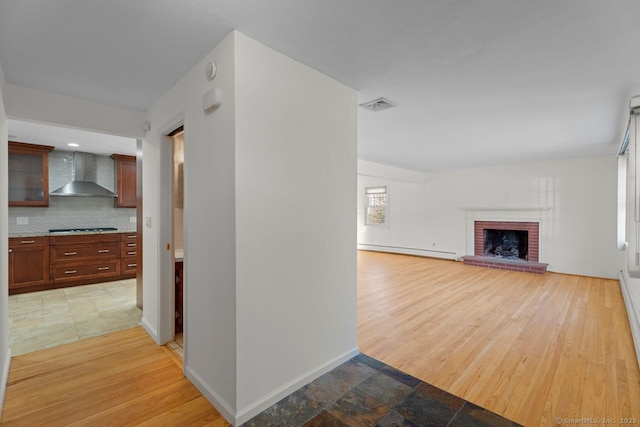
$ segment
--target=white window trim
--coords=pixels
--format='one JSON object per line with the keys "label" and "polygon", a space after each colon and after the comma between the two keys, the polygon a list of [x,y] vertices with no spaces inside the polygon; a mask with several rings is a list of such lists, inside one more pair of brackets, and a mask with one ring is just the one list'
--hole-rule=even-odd
{"label": "white window trim", "polygon": [[[370,186],[366,186],[364,190],[364,226],[381,227],[389,227],[389,185],[372,185]],[[369,223],[368,218],[368,207],[369,209],[368,196],[370,194],[376,194],[374,193],[369,193],[369,190],[377,189],[381,189],[384,188],[384,194],[386,195],[385,214],[385,219],[384,223],[379,224],[373,223]]]}

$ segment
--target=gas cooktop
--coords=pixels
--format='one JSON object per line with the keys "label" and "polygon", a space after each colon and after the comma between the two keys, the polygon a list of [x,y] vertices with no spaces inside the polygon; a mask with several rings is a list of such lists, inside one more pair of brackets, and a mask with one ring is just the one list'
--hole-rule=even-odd
{"label": "gas cooktop", "polygon": [[58,229],[49,229],[49,232],[53,233],[76,232],[96,232],[113,231],[117,231],[117,228],[111,227],[80,227],[80,228]]}

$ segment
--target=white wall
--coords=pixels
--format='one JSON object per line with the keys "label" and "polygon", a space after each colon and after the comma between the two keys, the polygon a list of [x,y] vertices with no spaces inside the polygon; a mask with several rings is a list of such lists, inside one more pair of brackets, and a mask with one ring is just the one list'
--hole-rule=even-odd
{"label": "white wall", "polygon": [[4,105],[4,93],[5,89],[4,76],[0,65],[0,189],[4,189],[0,192],[0,417],[1,417],[6,387],[11,355],[8,339],[8,330],[9,326],[8,315],[8,241],[7,237],[8,233],[8,193],[6,189],[8,188],[8,148],[7,144],[8,138],[8,123]]}
{"label": "white wall", "polygon": [[[455,254],[448,252],[440,252],[439,248],[426,243],[427,229],[425,195],[425,175],[422,173],[366,161],[358,160],[357,196],[357,221],[358,225],[357,240],[360,248],[375,250],[391,250],[395,252],[447,258],[455,258]],[[365,188],[379,186],[386,186],[388,203],[387,225],[375,225],[365,226]]]}
{"label": "white wall", "polygon": [[[185,373],[228,419],[238,425],[356,352],[356,277],[354,203],[356,176],[356,92],[234,31],[154,105],[147,116],[153,127],[144,141],[144,217],[151,218],[153,225],[144,232],[145,322],[150,331],[157,327],[157,340],[163,342],[170,327],[164,320],[171,319],[165,265],[171,259],[163,248],[171,227],[166,214],[171,209],[167,161],[166,134],[183,120],[185,126],[184,159],[185,345]],[[202,111],[202,95],[214,86],[220,90],[222,104],[218,110],[208,115]],[[207,61],[216,61],[219,73],[213,82],[206,81],[204,70]]]}
{"label": "white wall", "polygon": [[236,38],[236,198],[238,394],[237,401],[241,421],[264,408],[357,351],[356,330],[356,296],[355,205],[353,201],[356,189],[357,92],[314,70],[270,49],[239,33]]}
{"label": "white wall", "polygon": [[[396,191],[397,181],[387,177],[373,178],[366,176],[380,167],[365,161],[360,168],[363,175],[359,175],[358,199],[363,199],[363,187],[374,182],[378,184],[389,183],[390,225],[386,231],[363,225],[364,211],[360,207],[358,215],[359,226],[358,243],[416,247],[421,249],[455,253],[457,257],[470,254],[472,242],[469,229],[473,219],[541,220],[541,234],[540,261],[549,263],[549,270],[557,272],[609,278],[617,278],[623,255],[616,250],[616,207],[617,162],[614,156],[598,156],[486,168],[424,174],[424,191],[417,183],[410,186],[403,181],[401,191]],[[412,206],[410,221],[417,231],[409,237],[405,228],[396,225],[405,218],[394,211],[398,202],[406,210]],[[424,213],[420,219],[417,199],[424,202]]]}
{"label": "white wall", "polygon": [[52,93],[22,86],[6,84],[5,102],[7,115],[10,119],[15,119],[57,125],[91,131],[136,138],[143,136],[143,126],[146,114],[138,111]]}

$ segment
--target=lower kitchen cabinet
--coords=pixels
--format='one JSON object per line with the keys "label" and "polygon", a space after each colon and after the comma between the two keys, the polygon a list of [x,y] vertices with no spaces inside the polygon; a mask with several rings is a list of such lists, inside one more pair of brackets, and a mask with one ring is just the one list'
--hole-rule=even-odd
{"label": "lower kitchen cabinet", "polygon": [[111,281],[136,277],[138,248],[136,232],[127,233],[108,233],[57,235],[32,237],[15,237],[9,239],[9,293],[12,294]]}
{"label": "lower kitchen cabinet", "polygon": [[175,333],[179,333],[183,331],[183,296],[184,286],[183,261],[176,261],[175,264],[175,326]]}
{"label": "lower kitchen cabinet", "polygon": [[84,235],[50,236],[50,260],[51,282],[55,283],[85,280],[102,279],[120,275],[119,234],[89,234]]}
{"label": "lower kitchen cabinet", "polygon": [[49,237],[39,237],[9,238],[9,291],[14,290],[46,285],[49,281]]}

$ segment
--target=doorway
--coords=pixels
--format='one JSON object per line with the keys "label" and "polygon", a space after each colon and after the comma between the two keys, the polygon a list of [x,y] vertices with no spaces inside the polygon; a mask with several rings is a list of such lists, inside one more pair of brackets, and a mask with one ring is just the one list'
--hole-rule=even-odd
{"label": "doorway", "polygon": [[184,288],[185,284],[184,277],[184,208],[185,204],[184,191],[184,127],[181,126],[169,134],[172,150],[172,192],[173,196],[172,211],[172,227],[171,246],[173,250],[174,274],[174,282],[173,295],[175,315],[174,330],[174,336],[172,341],[169,345],[176,353],[179,357],[184,358]]}

